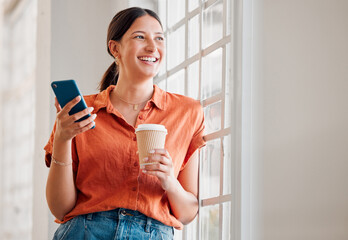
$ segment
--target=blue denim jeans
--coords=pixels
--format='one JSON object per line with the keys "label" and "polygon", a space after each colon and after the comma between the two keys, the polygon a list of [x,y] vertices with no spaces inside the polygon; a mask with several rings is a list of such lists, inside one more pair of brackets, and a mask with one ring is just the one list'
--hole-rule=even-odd
{"label": "blue denim jeans", "polygon": [[78,216],[59,226],[54,235],[53,240],[124,240],[133,240],[154,239],[172,240],[174,235],[174,231],[173,227],[168,226],[158,221],[148,217],[137,211],[120,208],[114,210],[87,214]]}

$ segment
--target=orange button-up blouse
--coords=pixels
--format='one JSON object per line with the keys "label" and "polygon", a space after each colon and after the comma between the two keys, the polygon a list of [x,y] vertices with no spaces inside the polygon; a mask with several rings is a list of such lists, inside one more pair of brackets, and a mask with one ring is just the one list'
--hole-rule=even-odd
{"label": "orange button-up blouse", "polygon": [[[148,123],[163,124],[168,131],[165,146],[172,158],[176,178],[195,151],[206,145],[203,138],[204,124],[204,116],[200,102],[181,95],[165,92],[154,84],[154,93],[152,97],[138,116],[135,128],[126,122],[124,118],[111,104],[109,96],[114,87],[113,85],[98,94],[86,96],[84,98],[88,106],[93,106],[97,115],[95,128],[78,135],[72,140],[72,148],[73,170],[76,178],[77,200],[75,207],[65,216],[62,222],[66,222],[76,216],[93,212],[105,211],[117,208],[126,208],[138,211],[167,225],[182,229],[183,225],[171,213],[170,206],[166,192],[162,188],[159,181],[156,177],[143,174],[139,167],[135,129],[139,124]],[[50,167],[55,127],[45,148],[46,153],[45,157],[46,165]]]}

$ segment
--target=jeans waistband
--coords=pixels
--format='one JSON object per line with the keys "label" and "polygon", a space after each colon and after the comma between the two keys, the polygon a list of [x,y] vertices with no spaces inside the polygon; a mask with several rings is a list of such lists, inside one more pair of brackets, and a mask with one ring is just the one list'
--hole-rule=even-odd
{"label": "jeans waistband", "polygon": [[95,217],[97,216],[111,218],[121,221],[121,220],[125,220],[137,222],[138,224],[143,226],[146,232],[150,232],[150,228],[156,228],[168,234],[173,234],[173,227],[166,225],[159,221],[149,217],[145,215],[138,211],[122,208],[118,208],[116,209],[107,211],[91,213],[90,214],[86,214],[86,218],[87,220],[91,220]]}

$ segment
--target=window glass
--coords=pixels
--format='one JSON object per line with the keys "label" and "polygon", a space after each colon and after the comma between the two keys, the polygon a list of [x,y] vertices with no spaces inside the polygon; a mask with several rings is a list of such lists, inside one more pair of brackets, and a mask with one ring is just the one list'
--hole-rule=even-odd
{"label": "window glass", "polygon": [[158,6],[157,9],[159,10],[157,11],[156,12],[160,18],[164,32],[165,31],[167,30],[166,26],[167,27],[166,8],[166,1],[164,0],[160,0],[157,2]]}
{"label": "window glass", "polygon": [[219,101],[204,108],[205,124],[205,133],[208,134],[215,132],[221,129],[221,101]]}
{"label": "window glass", "polygon": [[200,178],[200,195],[202,199],[210,198],[214,197],[219,196],[220,190],[220,161],[221,155],[220,157],[221,147],[221,139],[215,139],[208,142],[206,146],[202,152],[202,174]]}
{"label": "window glass", "polygon": [[164,90],[166,90],[166,82],[167,81],[163,80],[157,83],[158,88],[159,87]]}
{"label": "window glass", "polygon": [[206,99],[213,96],[218,94],[221,92],[222,84],[222,49],[220,48],[202,58],[202,99]]}
{"label": "window glass", "polygon": [[185,0],[178,0],[172,1],[174,0],[168,0],[168,26],[171,27],[179,21],[185,17]]}
{"label": "window glass", "polygon": [[176,93],[183,95],[185,94],[185,72],[184,70],[180,70],[180,71],[171,76],[167,79],[167,88],[169,92]]}
{"label": "window glass", "polygon": [[199,99],[199,62],[197,61],[192,64],[188,66],[188,96],[193,98],[195,99]]}
{"label": "window glass", "polygon": [[191,11],[197,8],[198,6],[199,8],[199,0],[188,0],[188,3],[189,11]]}
{"label": "window glass", "polygon": [[203,48],[205,48],[209,46],[215,42],[221,39],[223,35],[223,17],[222,13],[223,7],[222,1],[218,1],[206,9],[203,13],[203,29],[202,27],[203,33],[202,40]]}
{"label": "window glass", "polygon": [[188,29],[188,55],[189,57],[193,56],[199,52],[199,15],[196,15],[196,16],[189,20]]}
{"label": "window glass", "polygon": [[222,222],[222,239],[231,239],[230,231],[231,221],[231,202],[224,202],[222,205],[223,210],[222,211],[223,215]]}
{"label": "window glass", "polygon": [[198,223],[198,216],[196,216],[194,220],[188,225],[184,226],[186,227],[186,233],[185,237],[187,237],[184,239],[198,239],[197,233]]}
{"label": "window glass", "polygon": [[167,52],[168,56],[167,57],[168,68],[171,69],[185,60],[185,26],[182,26],[173,32],[168,34],[168,38],[167,39],[168,43]]}
{"label": "window glass", "polygon": [[202,221],[201,222],[201,227],[200,225],[201,230],[202,240],[215,240],[219,239],[219,205],[217,204],[215,205],[209,206],[201,208],[200,212]]}

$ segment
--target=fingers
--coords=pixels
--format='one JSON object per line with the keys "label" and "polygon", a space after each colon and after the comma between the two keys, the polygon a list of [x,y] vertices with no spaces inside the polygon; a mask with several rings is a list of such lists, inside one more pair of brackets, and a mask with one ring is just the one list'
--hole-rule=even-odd
{"label": "fingers", "polygon": [[62,109],[58,102],[57,98],[55,96],[55,105],[57,113],[61,111]]}
{"label": "fingers", "polygon": [[172,160],[167,150],[165,149],[156,149],[151,151],[150,150],[150,155],[147,160],[147,162],[152,164],[150,164],[141,166],[142,170],[143,173],[149,175],[153,176],[158,178],[158,179],[161,183],[162,188],[166,191],[171,189],[173,187],[174,179],[176,179],[175,175],[174,174],[174,168],[172,162]]}
{"label": "fingers", "polygon": [[167,150],[165,149],[153,149],[155,150],[150,150],[149,153],[153,155],[151,156],[161,156],[165,157],[169,159],[171,159],[171,158]]}
{"label": "fingers", "polygon": [[170,172],[173,166],[172,164],[172,160],[167,150],[165,149],[156,149],[149,152],[151,155],[143,160],[148,163],[150,164],[142,166],[142,170],[143,169],[147,171],[153,171]]}
{"label": "fingers", "polygon": [[74,106],[81,101],[81,96],[78,96],[68,103],[67,103],[62,109],[56,99],[55,104],[57,111],[57,127],[56,132],[58,132],[57,136],[64,140],[70,140],[78,134],[82,133],[94,127],[95,125],[96,114],[91,114],[88,118],[81,120],[80,119],[92,113],[94,107],[89,107],[79,112],[69,116],[69,113]]}
{"label": "fingers", "polygon": [[[90,126],[90,124],[92,128],[95,124],[94,121],[97,115],[96,114],[92,114],[90,117],[84,120],[79,122],[75,122],[75,128],[79,129],[83,129],[82,130],[86,127]],[[77,120],[84,116],[85,116],[89,113],[91,112],[87,112],[87,114],[79,114],[83,116],[79,117],[75,117],[76,114],[72,115],[74,116],[73,119],[77,119]],[[84,112],[86,111],[82,111],[79,113]],[[88,127],[87,130],[89,129]]]}
{"label": "fingers", "polygon": [[85,116],[91,113],[92,112],[94,108],[93,107],[89,107],[79,112],[72,115],[71,114],[71,119],[74,123],[75,122]]}
{"label": "fingers", "polygon": [[145,162],[152,163],[160,163],[166,165],[171,165],[172,161],[170,156],[166,149],[155,149],[149,151],[150,155],[146,158],[144,160]]}
{"label": "fingers", "polygon": [[[91,117],[83,121],[76,123],[78,126],[82,126],[76,129],[76,134],[79,134],[84,132],[90,129],[94,126],[95,126],[95,122],[93,120],[95,119],[96,115],[97,114],[93,114]],[[84,122],[87,122],[86,126],[85,124],[84,126]]]}
{"label": "fingers", "polygon": [[81,96],[78,96],[72,100],[65,105],[62,110],[63,113],[64,111],[64,115],[66,113],[69,113],[72,108],[78,103],[81,101]]}

